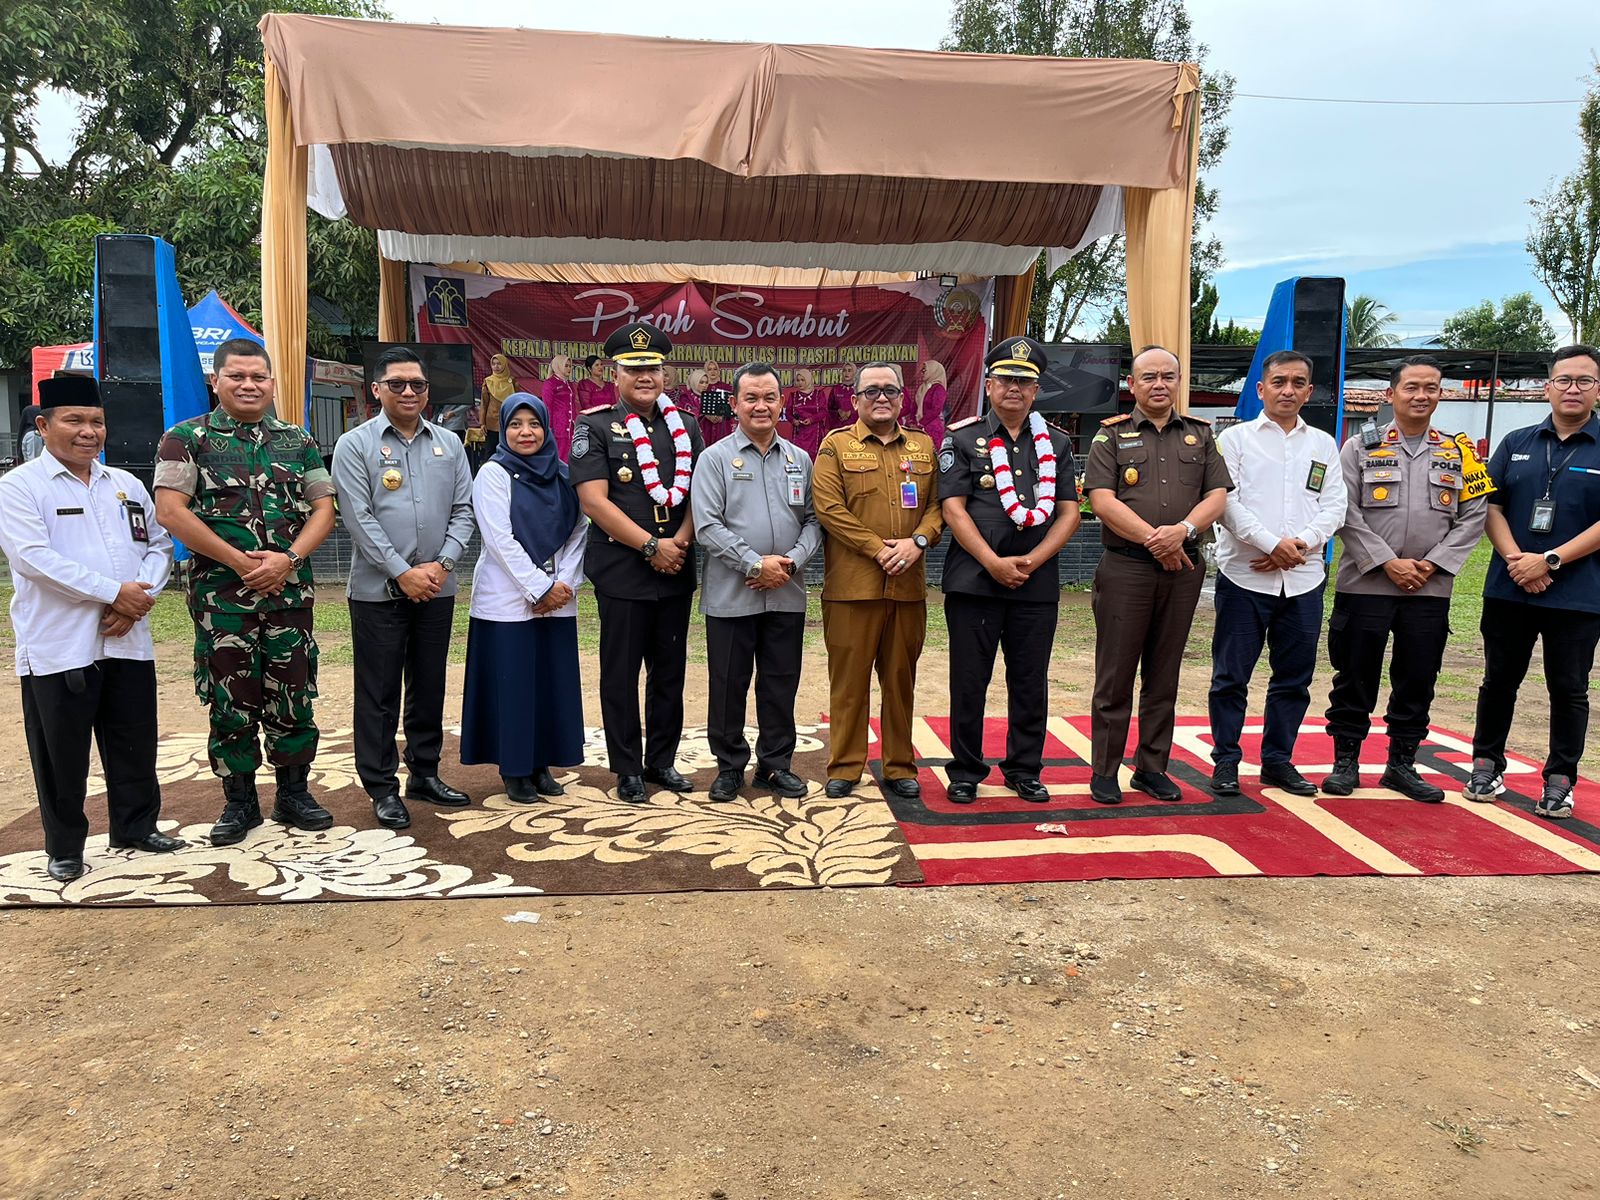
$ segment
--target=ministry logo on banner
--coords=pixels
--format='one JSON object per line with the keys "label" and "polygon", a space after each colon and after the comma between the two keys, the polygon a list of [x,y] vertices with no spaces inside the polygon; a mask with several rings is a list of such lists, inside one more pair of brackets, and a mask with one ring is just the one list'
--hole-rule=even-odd
{"label": "ministry logo on banner", "polygon": [[440,327],[467,328],[469,323],[467,301],[464,284],[461,280],[447,277],[424,277],[427,316],[430,324]]}

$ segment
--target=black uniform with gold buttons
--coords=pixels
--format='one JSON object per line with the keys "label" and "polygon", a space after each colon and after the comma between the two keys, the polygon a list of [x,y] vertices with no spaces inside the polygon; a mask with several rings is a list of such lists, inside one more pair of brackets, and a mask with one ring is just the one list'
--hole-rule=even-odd
{"label": "black uniform with gold buttons", "polygon": [[[600,620],[600,699],[611,769],[619,776],[636,776],[648,771],[672,770],[682,729],[688,629],[696,580],[692,544],[682,570],[671,575],[658,572],[636,546],[613,538],[591,520],[585,554],[585,573],[596,593]],[[648,413],[637,413],[625,399],[615,404],[585,410],[576,421],[569,457],[569,476],[574,485],[607,480],[609,499],[640,529],[663,542],[675,537],[690,511],[689,497],[670,507],[653,500],[643,478],[628,418],[639,416],[658,464],[661,486],[671,489],[677,460],[672,434],[657,402]],[[671,341],[656,328],[638,321],[614,332],[605,344],[606,355],[623,366],[659,366],[671,350]],[[691,467],[705,446],[695,417],[682,413],[682,424],[691,444]],[[637,687],[641,670],[647,671],[646,713],[650,729],[642,735]]]}
{"label": "black uniform with gold buttons", "polygon": [[[1060,606],[1059,572],[1054,553],[1016,589],[1001,584],[956,537],[946,553],[943,577],[950,663],[951,760],[947,770],[951,783],[978,784],[990,773],[983,754],[985,696],[997,655],[1004,655],[1008,697],[1007,750],[999,766],[1006,781],[1039,780],[1046,729],[1048,670]],[[1069,436],[1046,425],[1056,471],[1056,507],[1049,522],[1020,527],[1005,510],[990,448],[997,438],[1003,445],[1020,506],[1031,508],[1038,504],[1039,454],[1027,420],[1014,439],[997,411],[950,426],[940,450],[940,497],[964,497],[966,512],[984,543],[1000,557],[1026,556],[1044,542],[1056,520],[1072,518],[1079,502]],[[985,359],[986,375],[1036,382],[1047,363],[1044,346],[1030,338],[1010,338],[996,345]],[[1042,791],[1026,798],[1047,799]]]}

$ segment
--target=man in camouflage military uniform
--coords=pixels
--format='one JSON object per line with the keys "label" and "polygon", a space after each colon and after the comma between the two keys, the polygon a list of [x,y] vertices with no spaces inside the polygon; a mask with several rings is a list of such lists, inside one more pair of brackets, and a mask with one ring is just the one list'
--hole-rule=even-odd
{"label": "man in camouflage military uniform", "polygon": [[328,829],[333,817],[313,799],[306,785],[319,738],[310,707],[315,690],[317,648],[313,635],[310,555],[334,527],[334,486],[314,442],[303,429],[277,420],[271,413],[275,388],[267,353],[254,342],[238,339],[223,343],[215,352],[213,383],[219,408],[167,430],[159,447],[154,479],[158,519],[194,553],[188,575],[188,603],[196,626],[195,675],[197,695],[210,709],[209,757],[213,771],[222,778],[226,804],[210,835],[214,845],[235,844],[262,821],[254,780],[261,758],[259,731],[266,731],[267,759],[275,766],[278,786],[272,819],[306,830]]}

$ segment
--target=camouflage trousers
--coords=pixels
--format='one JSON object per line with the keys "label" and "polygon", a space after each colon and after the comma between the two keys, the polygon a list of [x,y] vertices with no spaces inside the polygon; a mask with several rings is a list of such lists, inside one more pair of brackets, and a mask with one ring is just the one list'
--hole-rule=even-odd
{"label": "camouflage trousers", "polygon": [[274,766],[310,765],[315,755],[319,738],[310,703],[316,695],[317,647],[313,634],[313,609],[308,607],[249,614],[194,612],[196,635],[194,677],[197,696],[210,710],[209,760],[217,776],[254,773],[262,762],[260,732],[265,731],[267,761]]}

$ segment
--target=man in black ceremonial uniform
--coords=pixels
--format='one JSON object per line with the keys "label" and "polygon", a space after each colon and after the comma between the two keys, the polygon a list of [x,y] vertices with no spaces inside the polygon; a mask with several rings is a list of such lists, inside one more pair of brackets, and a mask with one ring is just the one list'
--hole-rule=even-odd
{"label": "man in black ceremonial uniform", "polygon": [[[998,650],[1004,656],[1008,697],[1007,752],[1000,765],[1006,786],[1028,801],[1045,802],[1050,794],[1040,779],[1046,725],[1048,670],[1059,611],[1060,586],[1056,555],[1080,525],[1079,499],[1069,439],[1032,412],[1046,358],[1044,346],[1029,337],[1017,337],[999,342],[985,358],[985,391],[990,413],[951,425],[941,447],[939,492],[944,519],[955,540],[946,557],[943,581],[948,632],[952,761],[948,764],[948,797],[954,803],[972,803],[989,771],[983,752],[985,698]],[[1055,479],[1041,491],[1041,475]]]}
{"label": "man in black ceremonial uniform", "polygon": [[[655,327],[636,321],[614,332],[604,344],[605,356],[617,364],[618,403],[584,410],[576,423],[569,458],[570,476],[590,523],[584,569],[596,593],[600,622],[600,699],[610,768],[618,777],[618,798],[642,803],[645,782],[683,793],[693,786],[674,766],[682,731],[687,635],[696,580],[688,480],[705,443],[695,418],[679,414],[662,392],[665,358],[673,346]],[[646,680],[643,734],[640,721],[639,677],[643,667]]]}

